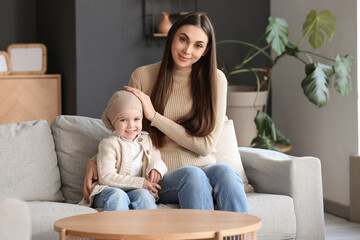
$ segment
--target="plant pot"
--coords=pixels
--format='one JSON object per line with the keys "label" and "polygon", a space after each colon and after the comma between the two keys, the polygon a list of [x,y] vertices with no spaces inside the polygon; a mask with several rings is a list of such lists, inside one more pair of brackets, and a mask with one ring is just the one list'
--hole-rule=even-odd
{"label": "plant pot", "polygon": [[252,139],[256,137],[257,133],[256,126],[254,122],[255,116],[256,118],[257,111],[263,109],[263,106],[266,104],[267,100],[268,91],[261,91],[258,93],[249,87],[243,86],[234,86],[230,85],[228,88],[227,99],[227,109],[226,113],[228,118],[233,120],[237,139],[239,147],[250,147]]}

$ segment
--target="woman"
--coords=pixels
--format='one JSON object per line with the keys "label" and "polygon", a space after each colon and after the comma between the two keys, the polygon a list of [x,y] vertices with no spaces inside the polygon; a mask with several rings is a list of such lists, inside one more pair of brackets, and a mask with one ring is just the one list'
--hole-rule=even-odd
{"label": "woman", "polygon": [[[241,177],[229,166],[225,164],[216,164],[215,154],[215,146],[222,130],[226,107],[227,80],[224,75],[216,66],[216,44],[213,28],[205,13],[190,13],[180,18],[169,31],[163,57],[162,62],[140,67],[132,73],[129,84],[125,89],[133,93],[141,100],[145,117],[148,121],[150,136],[155,146],[159,148],[163,159],[167,166],[169,171],[159,183],[162,189],[158,193],[160,198],[159,203],[174,203],[179,204],[181,208],[194,209],[214,209],[214,202],[219,210],[242,212],[248,213],[248,206]],[[87,169],[84,186],[84,197],[87,197],[91,188],[91,180],[97,178],[95,161],[89,161]]]}

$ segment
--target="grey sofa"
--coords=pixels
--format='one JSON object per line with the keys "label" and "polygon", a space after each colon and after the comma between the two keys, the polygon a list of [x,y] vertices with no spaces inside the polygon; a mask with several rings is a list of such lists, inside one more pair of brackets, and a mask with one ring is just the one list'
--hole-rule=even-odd
{"label": "grey sofa", "polygon": [[[74,215],[97,212],[97,210],[76,204],[81,200],[83,181],[87,160],[96,153],[99,141],[109,133],[100,120],[77,116],[59,116],[52,122],[51,129],[45,120],[32,121],[15,124],[0,125],[0,201],[5,201],[10,198],[18,198],[25,202],[27,207],[23,217],[18,213],[19,217],[25,219],[30,213],[31,223],[31,240],[45,240],[58,239],[59,235],[53,229],[53,224],[58,219]],[[248,180],[255,192],[247,192],[250,213],[262,218],[262,227],[257,233],[258,239],[308,239],[319,240],[324,239],[324,223],[322,191],[321,168],[319,159],[312,157],[295,157],[284,154],[266,150],[247,148],[239,148],[241,159]],[[178,207],[173,205],[160,205],[159,208]],[[4,221],[0,221],[0,229],[4,225]],[[24,229],[28,228],[24,220]]]}

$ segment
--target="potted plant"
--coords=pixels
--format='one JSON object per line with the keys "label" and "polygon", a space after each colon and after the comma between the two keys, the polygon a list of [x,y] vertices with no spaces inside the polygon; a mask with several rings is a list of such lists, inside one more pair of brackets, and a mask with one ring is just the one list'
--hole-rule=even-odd
{"label": "potted plant", "polygon": [[[226,40],[216,43],[219,45],[239,45],[247,47],[249,49],[243,58],[241,62],[231,69],[227,68],[219,56],[218,57],[219,66],[228,78],[234,75],[246,73],[251,73],[256,82],[257,90],[255,94],[259,94],[263,88],[270,92],[271,84],[271,76],[272,70],[280,59],[290,56],[295,58],[304,64],[305,68],[305,76],[301,83],[304,95],[314,104],[319,107],[325,106],[329,99],[329,87],[332,80],[334,87],[342,96],[347,97],[351,91],[351,67],[353,60],[352,55],[337,55],[333,58],[321,55],[313,51],[301,49],[303,42],[307,39],[314,50],[321,47],[325,44],[326,35],[331,40],[335,32],[335,27],[336,17],[330,12],[326,10],[322,11],[318,14],[315,10],[311,10],[307,16],[303,24],[302,37],[298,44],[293,44],[288,40],[289,32],[289,27],[285,19],[269,17],[269,23],[262,37],[255,43],[251,43],[238,40]],[[290,146],[290,142],[275,126],[274,122],[267,113],[267,108],[269,101],[267,100],[264,107],[258,110],[254,120],[257,131],[256,137],[251,141],[251,145],[255,147],[281,151],[279,146]],[[259,67],[255,67],[250,65],[253,60],[261,55],[267,59],[267,66]],[[313,56],[326,62],[314,61]],[[275,52],[274,57],[269,53],[271,49]]]}

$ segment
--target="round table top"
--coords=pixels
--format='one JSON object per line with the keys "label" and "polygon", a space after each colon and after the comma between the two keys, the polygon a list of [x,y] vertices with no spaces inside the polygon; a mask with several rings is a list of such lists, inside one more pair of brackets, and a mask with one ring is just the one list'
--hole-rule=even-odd
{"label": "round table top", "polygon": [[96,213],[78,215],[61,219],[55,222],[55,230],[59,232],[65,231],[67,236],[109,239],[191,239],[214,238],[217,231],[224,235],[238,235],[249,232],[255,231],[261,227],[261,221],[258,217],[246,214],[225,211],[178,209],[157,209],[155,210],[139,210],[117,211],[107,211]]}

